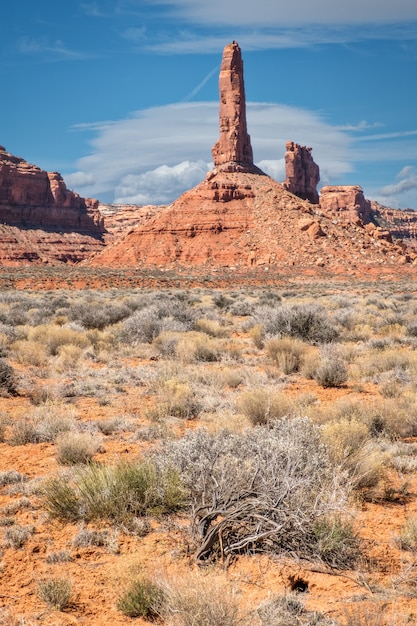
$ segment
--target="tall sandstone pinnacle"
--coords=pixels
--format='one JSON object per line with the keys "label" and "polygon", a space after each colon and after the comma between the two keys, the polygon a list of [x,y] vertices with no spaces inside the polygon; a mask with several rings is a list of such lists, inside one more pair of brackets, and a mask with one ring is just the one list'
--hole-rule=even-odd
{"label": "tall sandstone pinnacle", "polygon": [[219,79],[220,105],[220,138],[213,147],[212,152],[215,169],[230,172],[253,172],[258,171],[253,162],[253,154],[249,135],[247,131],[245,93],[243,71],[243,64],[240,47],[235,41],[224,47]]}

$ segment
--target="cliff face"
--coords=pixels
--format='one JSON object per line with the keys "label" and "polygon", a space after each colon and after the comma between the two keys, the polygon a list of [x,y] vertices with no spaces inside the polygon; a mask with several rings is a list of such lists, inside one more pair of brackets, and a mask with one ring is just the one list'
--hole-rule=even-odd
{"label": "cliff face", "polygon": [[7,152],[4,148],[0,146],[0,221],[9,225],[26,228],[31,227],[59,231],[63,230],[74,231],[100,237],[104,231],[103,220],[98,210],[98,204],[96,200],[82,198],[77,194],[67,189],[62,177],[58,172],[49,173]]}
{"label": "cliff face", "polygon": [[336,217],[344,221],[350,221],[354,222],[360,220],[365,224],[371,221],[372,217],[371,203],[365,197],[362,188],[356,184],[349,186],[326,186],[321,189],[320,196],[320,207],[327,215]]}
{"label": "cliff face", "polygon": [[104,220],[98,209],[98,201],[84,198],[67,189],[62,176],[56,172],[49,173],[9,153],[0,145],[0,265],[12,266],[26,264],[48,264],[77,263],[98,253],[103,247]]}

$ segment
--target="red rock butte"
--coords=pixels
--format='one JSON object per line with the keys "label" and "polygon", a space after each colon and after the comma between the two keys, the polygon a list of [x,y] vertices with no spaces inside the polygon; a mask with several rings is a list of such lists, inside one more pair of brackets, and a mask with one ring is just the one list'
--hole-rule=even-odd
{"label": "red rock butte", "polygon": [[148,219],[140,219],[130,232],[118,238],[88,263],[96,266],[143,267],[151,266],[201,268],[232,267],[236,269],[262,265],[278,268],[293,266],[302,268],[327,266],[343,273],[349,265],[382,264],[389,258],[395,263],[407,263],[417,257],[401,245],[393,243],[386,231],[375,223],[365,225],[364,220],[370,221],[369,206],[360,187],[326,187],[322,204],[317,191],[319,169],[312,156],[312,149],[289,141],[286,145],[286,180],[281,184],[271,178],[254,165],[250,137],[247,131],[243,65],[240,48],[235,41],[224,48],[219,78],[220,106],[219,115],[220,137],[212,149],[214,168],[199,185],[188,191],[170,205],[150,214]]}

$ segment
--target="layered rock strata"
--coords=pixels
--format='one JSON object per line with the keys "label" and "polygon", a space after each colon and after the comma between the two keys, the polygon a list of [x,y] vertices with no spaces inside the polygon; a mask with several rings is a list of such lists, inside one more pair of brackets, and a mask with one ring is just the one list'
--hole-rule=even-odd
{"label": "layered rock strata", "polygon": [[320,180],[319,167],[314,161],[312,155],[312,148],[299,145],[299,144],[290,141],[286,143],[285,163],[286,169],[286,179],[283,184],[286,189],[295,195],[314,204],[319,204],[319,196],[317,190],[317,186]]}
{"label": "layered rock strata", "polygon": [[98,204],[96,200],[83,198],[77,194],[67,189],[62,176],[56,172],[49,173],[34,165],[27,163],[24,159],[11,155],[0,145],[0,221],[9,225],[26,228],[31,227],[59,231],[74,231],[100,237],[104,230],[103,219],[98,209]]}

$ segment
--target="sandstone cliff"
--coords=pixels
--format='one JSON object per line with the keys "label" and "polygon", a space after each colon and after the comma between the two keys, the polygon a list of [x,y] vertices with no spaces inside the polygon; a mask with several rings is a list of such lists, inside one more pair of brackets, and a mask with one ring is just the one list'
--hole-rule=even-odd
{"label": "sandstone cliff", "polygon": [[24,159],[11,155],[0,145],[0,221],[6,224],[21,227],[33,227],[51,230],[58,230],[75,231],[101,237],[103,230],[103,220],[98,210],[98,204],[96,200],[82,198],[77,194],[67,189],[61,175],[56,172],[48,173],[34,165],[27,163]]}
{"label": "sandstone cliff", "polygon": [[67,189],[61,175],[56,172],[49,173],[8,152],[0,145],[0,265],[16,265],[28,263],[42,264],[77,263],[99,252],[103,247],[104,220],[98,209],[98,201],[90,199],[86,199]]}

